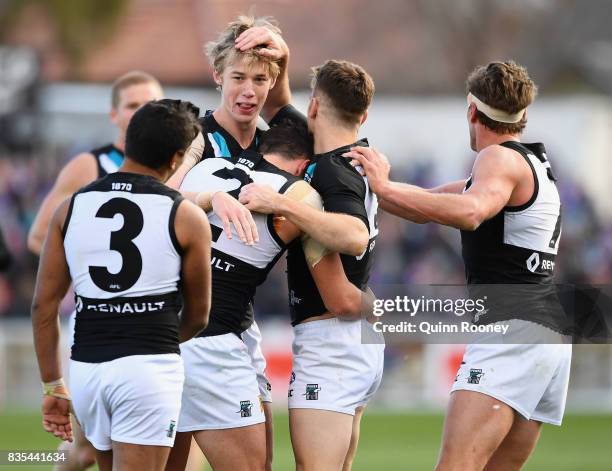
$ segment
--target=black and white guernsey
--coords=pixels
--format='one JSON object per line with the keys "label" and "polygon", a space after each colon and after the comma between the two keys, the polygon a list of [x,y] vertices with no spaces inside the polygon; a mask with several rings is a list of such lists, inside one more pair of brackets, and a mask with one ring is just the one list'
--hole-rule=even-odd
{"label": "black and white guernsey", "polygon": [[[506,207],[493,217],[484,222],[474,231],[461,231],[462,250],[467,280],[471,294],[479,292],[476,285],[510,285],[503,289],[486,288],[495,299],[491,312],[480,319],[484,323],[513,318],[532,320],[559,329],[560,309],[553,282],[555,260],[558,250],[561,232],[561,202],[549,161],[542,143],[526,144],[508,140],[500,145],[518,152],[524,158],[531,168],[534,181],[534,190],[530,200],[520,206]],[[471,177],[467,180],[465,190],[471,186]]]}
{"label": "black and white guernsey", "polygon": [[182,199],[179,193],[167,187],[153,177],[130,173],[118,172],[106,176],[83,188],[72,197],[63,230],[66,258],[74,285],[76,300],[76,320],[72,360],[95,363],[108,361],[130,355],[179,353],[178,334],[178,315],[181,305],[178,288],[181,266],[180,248],[174,231],[174,220],[177,208]]}
{"label": "black and white guernsey", "polygon": [[[208,215],[213,237],[212,248],[212,299],[209,326],[199,335],[203,337],[231,333],[238,335],[250,327],[253,321],[253,311],[251,303],[257,287],[265,280],[268,273],[285,251],[285,244],[275,231],[272,215],[252,214],[259,234],[259,242],[251,246],[244,244],[236,234],[230,240],[223,232],[223,222],[212,210]],[[222,191],[238,198],[241,187],[252,182],[270,186],[275,190],[282,193],[300,179],[280,169],[266,161],[260,154],[250,151],[244,151],[241,155],[234,159],[234,163],[228,159],[216,158],[206,158],[189,171],[181,185],[181,190],[198,192],[203,191],[211,192]]]}

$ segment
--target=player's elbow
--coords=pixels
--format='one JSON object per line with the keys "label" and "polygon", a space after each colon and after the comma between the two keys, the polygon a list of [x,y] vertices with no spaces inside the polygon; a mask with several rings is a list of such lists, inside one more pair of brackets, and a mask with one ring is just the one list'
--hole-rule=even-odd
{"label": "player's elbow", "polygon": [[472,203],[474,204],[467,205],[464,210],[464,213],[460,221],[460,229],[467,231],[474,231],[478,229],[485,219],[483,212],[478,203]]}
{"label": "player's elbow", "polygon": [[359,226],[356,226],[354,230],[352,231],[350,240],[344,253],[351,256],[359,256],[363,254],[366,250],[368,246],[369,240],[369,233],[367,229],[364,224],[360,222]]}
{"label": "player's elbow", "polygon": [[343,317],[349,316],[350,317],[359,314],[360,310],[360,300],[355,299],[351,296],[339,292],[335,295],[325,300],[325,305],[328,311]]}
{"label": "player's elbow", "polygon": [[37,234],[31,231],[28,235],[27,240],[27,246],[30,251],[31,252],[37,255],[39,255],[41,251],[43,242],[42,238]]}

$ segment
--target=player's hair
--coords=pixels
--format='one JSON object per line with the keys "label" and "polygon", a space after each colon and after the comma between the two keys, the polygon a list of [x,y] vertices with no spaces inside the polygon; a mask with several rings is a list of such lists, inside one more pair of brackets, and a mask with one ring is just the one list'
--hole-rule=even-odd
{"label": "player's hair", "polygon": [[161,91],[162,87],[159,81],[152,75],[142,71],[134,70],[136,71],[130,71],[116,79],[112,85],[111,100],[112,107],[115,108],[119,105],[121,91],[133,85],[151,83],[158,86]]}
{"label": "player's hair", "polygon": [[288,120],[281,124],[277,125],[262,133],[259,145],[259,152],[265,155],[271,153],[278,154],[289,160],[296,160],[300,158],[310,158],[313,154],[313,139],[305,123]]}
{"label": "player's hair", "polygon": [[267,57],[258,54],[258,47],[242,51],[235,48],[235,39],[245,31],[253,27],[265,27],[277,34],[282,34],[274,17],[257,17],[241,15],[235,20],[229,23],[225,29],[220,33],[216,40],[208,42],[204,46],[205,53],[209,60],[211,65],[218,74],[222,74],[225,68],[240,58],[246,61],[246,65],[250,67],[256,64],[264,64],[271,79],[275,79],[278,75],[280,71],[279,63]]}
{"label": "player's hair", "polygon": [[312,68],[313,74],[311,84],[314,95],[318,96],[322,93],[329,103],[339,121],[344,124],[352,126],[358,125],[371,103],[375,90],[375,86],[372,78],[361,66],[347,61],[329,60],[321,65]]}
{"label": "player's hair", "polygon": [[126,156],[150,168],[157,169],[168,164],[175,153],[184,153],[201,129],[198,119],[199,109],[187,101],[163,99],[150,102],[141,107],[132,117],[127,128],[125,149]]}
{"label": "player's hair", "polygon": [[[516,113],[530,105],[536,97],[537,87],[528,74],[527,69],[513,61],[500,62],[496,61],[484,66],[477,66],[468,77],[466,81],[467,92],[472,94],[491,107],[504,111],[511,114]],[[520,134],[526,126],[527,120],[526,112],[518,123],[505,123],[493,120],[477,109],[477,118],[486,127],[499,134]]]}

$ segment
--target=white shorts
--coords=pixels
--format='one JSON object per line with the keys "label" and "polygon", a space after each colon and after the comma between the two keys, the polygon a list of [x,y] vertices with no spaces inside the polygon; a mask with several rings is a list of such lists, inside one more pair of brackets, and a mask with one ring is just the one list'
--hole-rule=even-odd
{"label": "white shorts", "polygon": [[265,422],[265,418],[261,402],[257,377],[257,373],[246,345],[239,337],[232,333],[222,335],[195,338],[181,344],[181,353],[185,366],[185,380],[178,431],[182,432],[204,430],[215,430],[242,427]]}
{"label": "white shorts", "polygon": [[[384,343],[376,344],[365,344],[361,342],[362,330],[374,332],[372,325],[363,320],[349,321],[332,318],[299,324],[294,329],[293,354],[293,370],[290,377],[288,404],[289,408],[303,408],[327,410],[354,415],[357,407],[364,406],[376,392],[381,382],[384,362]],[[376,335],[383,342],[381,334]]]}
{"label": "white shorts", "polygon": [[180,408],[184,376],[182,358],[176,354],[158,354],[154,355],[133,355],[102,363],[88,363],[70,360],[70,388],[74,410],[85,435],[97,450],[106,451],[112,448],[112,441],[142,445],[173,446]]}
{"label": "white shorts", "polygon": [[[565,407],[569,380],[572,351],[572,344],[533,344],[473,343],[467,346],[462,363],[451,391],[463,390],[476,391],[495,398],[505,403],[527,419],[558,425],[561,425]],[[542,335],[551,336],[552,331],[532,322],[513,319],[511,330],[518,326],[533,338],[538,337],[537,332],[542,329]],[[498,334],[487,334],[486,341],[493,342]]]}
{"label": "white shorts", "polygon": [[272,402],[272,390],[270,382],[265,373],[267,364],[261,346],[262,336],[257,324],[254,320],[250,327],[242,333],[242,339],[248,350],[254,367],[257,373],[257,378],[261,400],[264,402]]}

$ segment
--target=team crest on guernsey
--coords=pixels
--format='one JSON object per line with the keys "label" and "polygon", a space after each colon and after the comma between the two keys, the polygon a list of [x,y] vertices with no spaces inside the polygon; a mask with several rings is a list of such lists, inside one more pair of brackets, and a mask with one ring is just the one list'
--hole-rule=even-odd
{"label": "team crest on guernsey", "polygon": [[317,400],[319,399],[318,394],[321,390],[321,389],[318,384],[307,384],[306,386],[305,399],[308,400]]}
{"label": "team crest on guernsey", "polygon": [[240,410],[236,412],[240,413],[241,417],[251,417],[252,415],[252,404],[250,400],[245,400],[247,401],[240,401]]}
{"label": "team crest on guernsey", "polygon": [[467,380],[468,384],[479,384],[479,383],[481,379],[484,374],[481,369],[470,369],[469,376]]}
{"label": "team crest on guernsey", "polygon": [[167,435],[165,435],[169,438],[171,438],[173,437],[175,432],[176,422],[175,420],[171,420],[169,424],[167,431],[166,429]]}

